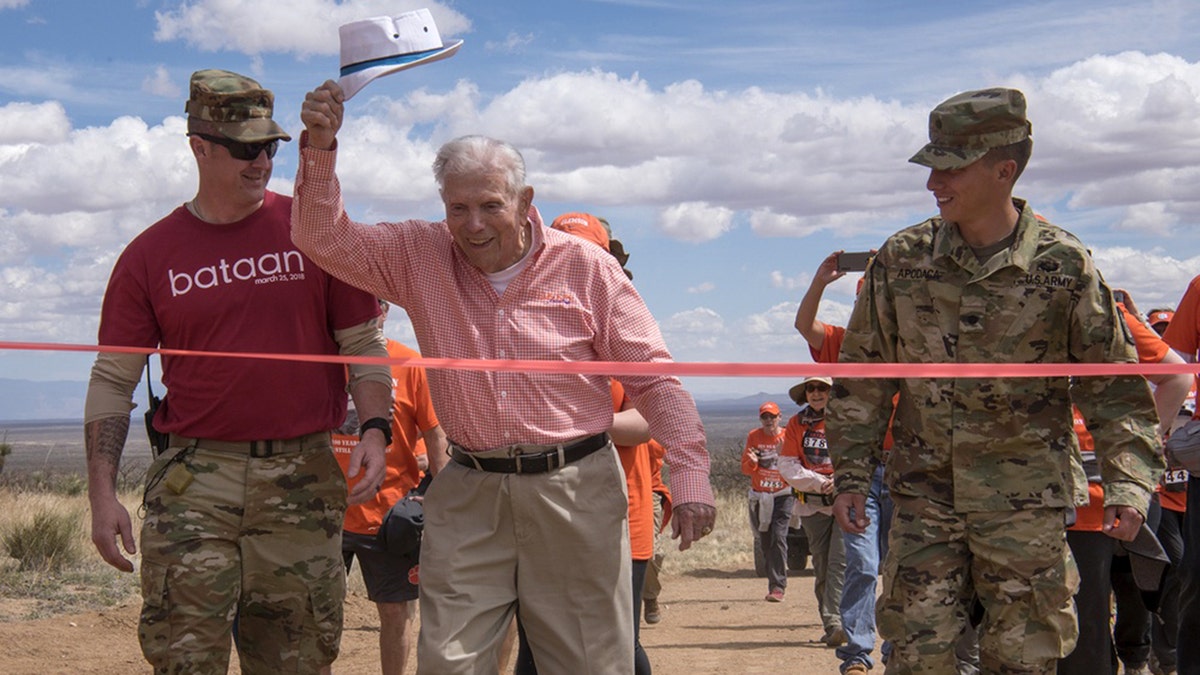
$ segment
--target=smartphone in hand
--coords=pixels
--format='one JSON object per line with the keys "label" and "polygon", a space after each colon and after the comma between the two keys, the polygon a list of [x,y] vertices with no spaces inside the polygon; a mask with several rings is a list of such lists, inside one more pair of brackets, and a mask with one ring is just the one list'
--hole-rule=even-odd
{"label": "smartphone in hand", "polygon": [[861,252],[843,252],[838,255],[837,264],[837,270],[840,272],[860,272],[865,271],[868,264],[874,255],[874,253],[869,251]]}

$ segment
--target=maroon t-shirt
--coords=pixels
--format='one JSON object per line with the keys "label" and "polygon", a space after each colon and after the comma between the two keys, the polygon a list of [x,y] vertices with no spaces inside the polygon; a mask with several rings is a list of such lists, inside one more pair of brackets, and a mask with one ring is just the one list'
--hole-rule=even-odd
{"label": "maroon t-shirt", "polygon": [[[337,354],[333,331],[358,325],[379,314],[374,297],[334,279],[296,249],[290,238],[291,198],[267,191],[262,207],[240,222],[217,226],[196,219],[183,205],[147,229],[130,243],[115,264],[104,298],[99,333],[99,344],[208,351],[305,354]],[[236,441],[289,438],[340,426],[346,414],[345,369],[344,365],[225,357],[163,356],[163,377],[170,399],[154,418],[157,429],[185,436]]]}

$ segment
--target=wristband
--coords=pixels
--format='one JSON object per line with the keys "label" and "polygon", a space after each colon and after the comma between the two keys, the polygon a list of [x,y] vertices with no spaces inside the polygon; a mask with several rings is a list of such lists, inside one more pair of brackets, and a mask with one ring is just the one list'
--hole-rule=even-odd
{"label": "wristband", "polygon": [[385,445],[391,446],[393,439],[391,421],[381,417],[375,417],[367,420],[360,425],[360,441],[367,430],[372,429],[377,429],[381,431],[385,438]]}

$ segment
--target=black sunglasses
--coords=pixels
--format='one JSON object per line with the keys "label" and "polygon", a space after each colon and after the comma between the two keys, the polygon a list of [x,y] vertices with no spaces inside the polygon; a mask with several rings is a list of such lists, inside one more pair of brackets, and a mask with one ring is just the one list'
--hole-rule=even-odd
{"label": "black sunglasses", "polygon": [[225,147],[233,158],[244,161],[255,161],[261,152],[266,152],[268,158],[273,158],[278,150],[279,139],[273,139],[269,141],[258,143],[247,143],[236,141],[230,139],[203,134],[193,134],[207,141]]}
{"label": "black sunglasses", "polygon": [[810,383],[805,386],[805,391],[808,392],[818,391],[819,392],[826,391],[830,390],[831,387],[827,385],[818,383]]}

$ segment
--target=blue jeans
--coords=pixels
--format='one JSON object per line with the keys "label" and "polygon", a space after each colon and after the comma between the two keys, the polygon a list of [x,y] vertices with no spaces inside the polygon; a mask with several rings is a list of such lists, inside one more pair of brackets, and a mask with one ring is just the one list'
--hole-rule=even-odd
{"label": "blue jeans", "polygon": [[875,643],[875,616],[876,586],[880,560],[886,556],[888,535],[892,513],[892,504],[887,488],[883,482],[883,465],[879,465],[874,472],[866,501],[865,514],[870,521],[865,532],[861,534],[843,533],[845,552],[845,574],[839,610],[848,641],[836,650],[836,654],[842,661],[842,670],[855,663],[862,663],[870,669],[875,665],[870,655]]}
{"label": "blue jeans", "polygon": [[1192,475],[1188,482],[1187,511],[1183,520],[1183,533],[1184,545],[1183,562],[1177,571],[1180,577],[1181,589],[1179,598],[1178,635],[1176,652],[1179,675],[1200,675],[1200,642],[1197,638],[1200,633],[1200,478]]}

